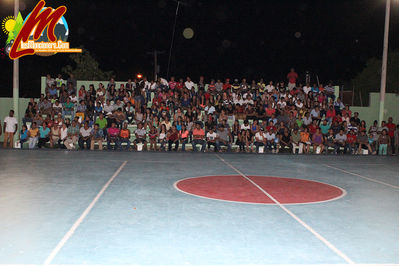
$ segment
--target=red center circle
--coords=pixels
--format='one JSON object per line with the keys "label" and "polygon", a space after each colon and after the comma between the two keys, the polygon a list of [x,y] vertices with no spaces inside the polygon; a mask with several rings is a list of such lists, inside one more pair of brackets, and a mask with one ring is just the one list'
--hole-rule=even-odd
{"label": "red center circle", "polygon": [[331,185],[315,181],[291,178],[287,178],[263,176],[247,176],[247,178],[237,175],[231,175],[227,176],[208,176],[189,178],[181,180],[175,183],[175,187],[182,192],[192,195],[211,199],[244,203],[267,204],[277,204],[267,194],[274,198],[278,202],[282,204],[296,204],[317,203],[329,201],[338,199],[342,197],[346,194],[344,190],[338,187]]}

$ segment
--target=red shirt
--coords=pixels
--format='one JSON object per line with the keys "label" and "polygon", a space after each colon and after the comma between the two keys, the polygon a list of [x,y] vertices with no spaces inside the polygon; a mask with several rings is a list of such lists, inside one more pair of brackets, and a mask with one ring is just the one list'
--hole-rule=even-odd
{"label": "red shirt", "polygon": [[289,81],[289,83],[296,83],[297,77],[298,79],[298,74],[295,72],[290,72],[287,76],[287,77]]}
{"label": "red shirt", "polygon": [[347,143],[351,144],[355,143],[357,139],[356,135],[348,134],[347,135]]}
{"label": "red shirt", "polygon": [[309,132],[309,133],[313,135],[314,134],[315,134],[318,127],[319,126],[313,125],[315,124],[311,124],[308,126]]}
{"label": "red shirt", "polygon": [[389,129],[388,134],[390,137],[394,137],[394,133],[396,128],[396,125],[393,123],[388,123],[387,122],[386,127]]}

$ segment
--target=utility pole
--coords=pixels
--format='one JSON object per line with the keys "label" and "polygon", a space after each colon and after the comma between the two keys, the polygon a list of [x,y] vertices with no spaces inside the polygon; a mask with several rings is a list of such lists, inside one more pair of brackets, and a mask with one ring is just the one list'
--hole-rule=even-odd
{"label": "utility pole", "polygon": [[[13,62],[13,103],[14,115],[18,122],[19,116],[19,59],[14,59]],[[19,0],[14,0],[14,15],[15,19],[17,19],[19,11]]]}
{"label": "utility pole", "polygon": [[384,36],[383,52],[382,65],[381,79],[380,98],[379,120],[379,121],[380,126],[384,118],[385,104],[386,83],[387,71],[388,50],[389,38],[389,30],[390,18],[391,0],[387,0],[386,5],[385,23]]}
{"label": "utility pole", "polygon": [[158,55],[165,53],[164,51],[159,51],[155,49],[151,52],[148,52],[146,53],[154,56],[154,81],[157,81],[158,79],[159,68],[158,67]]}

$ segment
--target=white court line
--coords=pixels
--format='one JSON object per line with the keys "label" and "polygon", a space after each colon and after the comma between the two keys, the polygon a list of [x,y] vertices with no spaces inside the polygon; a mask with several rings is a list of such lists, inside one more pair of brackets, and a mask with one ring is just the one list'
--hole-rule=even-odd
{"label": "white court line", "polygon": [[343,169],[328,165],[329,164],[324,164],[325,166],[330,168],[333,169],[338,170],[344,173],[359,177],[367,180],[373,182],[378,183],[383,185],[388,186],[392,188],[399,189],[399,186],[397,186],[381,181],[371,178],[358,174],[354,173],[344,170]]}
{"label": "white court line", "polygon": [[255,186],[274,202],[289,215],[293,218],[299,223],[303,226],[322,242],[334,252],[348,263],[351,264],[356,264],[350,258],[337,248],[331,243],[303,221],[278,201],[271,195],[265,190],[240,171],[221,157],[218,155],[216,155],[220,160],[231,168],[254,185]]}
{"label": "white court line", "polygon": [[66,243],[86,217],[90,212],[96,203],[106,190],[112,182],[118,175],[125,166],[127,163],[127,161],[124,161],[121,165],[107,182],[85,210],[81,215],[75,222],[68,232],[67,232],[61,240],[57,245],[52,251],[45,261],[43,265],[49,265],[58,253]]}

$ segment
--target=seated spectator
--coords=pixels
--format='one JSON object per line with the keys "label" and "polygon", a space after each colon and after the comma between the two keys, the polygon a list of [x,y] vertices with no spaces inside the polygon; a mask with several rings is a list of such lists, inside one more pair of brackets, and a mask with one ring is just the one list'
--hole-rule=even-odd
{"label": "seated spectator", "polygon": [[150,127],[149,136],[150,145],[149,150],[155,151],[159,150],[157,148],[157,138],[159,134],[158,133],[156,127],[155,128],[152,124]]}
{"label": "seated spectator", "polygon": [[168,131],[166,139],[167,139],[168,143],[168,151],[171,151],[172,149],[172,148],[173,143],[175,146],[174,151],[177,151],[179,146],[179,132],[176,127],[177,126],[172,126],[170,130]]}
{"label": "seated spectator", "polygon": [[284,130],[281,136],[280,143],[281,148],[289,147],[287,148],[291,149],[292,148],[291,137],[291,135],[288,129],[289,128],[284,128]]}
{"label": "seated spectator", "polygon": [[193,139],[192,144],[194,153],[195,152],[197,152],[197,146],[198,144],[201,145],[201,152],[205,152],[206,143],[204,139],[205,137],[205,131],[202,129],[200,124],[196,124],[195,128],[193,131]]}
{"label": "seated spectator", "polygon": [[114,143],[114,148],[115,150],[118,146],[119,136],[120,130],[116,127],[116,123],[112,122],[110,128],[108,128],[107,133],[107,148],[108,150],[112,150],[111,143]]}
{"label": "seated spectator", "polygon": [[58,143],[59,147],[61,146],[61,142],[60,135],[61,134],[59,125],[56,123],[55,122],[51,128],[50,135],[50,147],[53,148],[55,143]]}
{"label": "seated spectator", "polygon": [[46,143],[49,142],[50,138],[49,139],[50,132],[50,128],[47,127],[47,122],[43,122],[42,126],[39,129],[39,136],[38,147],[39,149],[45,146]]}
{"label": "seated spectator", "polygon": [[218,151],[217,142],[216,144],[217,138],[217,133],[213,131],[215,130],[213,128],[209,128],[209,132],[207,132],[206,137],[207,142],[208,150],[210,150],[211,146],[214,146],[214,151],[216,152]]}
{"label": "seated spectator", "polygon": [[317,128],[315,133],[313,134],[312,139],[313,149],[313,153],[318,154],[324,153],[323,152],[324,148],[323,141],[324,143],[324,138],[322,134],[320,129],[318,128]]}
{"label": "seated spectator", "polygon": [[75,109],[75,106],[73,102],[71,102],[70,98],[67,98],[65,104],[64,102],[63,107],[62,116],[64,120],[66,115],[70,115],[72,118],[73,119],[75,115],[74,113]]}
{"label": "seated spectator", "polygon": [[64,142],[65,147],[70,150],[75,148],[76,143],[78,142],[80,130],[79,125],[76,121],[77,120],[73,120],[71,124],[68,128],[67,137],[65,141]]}
{"label": "seated spectator", "polygon": [[300,145],[305,153],[309,153],[309,151],[311,143],[310,138],[310,134],[308,130],[309,129],[305,127],[300,133]]}
{"label": "seated spectator", "polygon": [[340,129],[339,133],[335,136],[335,152],[336,154],[340,154],[340,148],[344,148],[344,154],[348,153],[347,152],[348,147],[347,142],[347,135],[345,134],[343,129]]}
{"label": "seated spectator", "polygon": [[20,131],[19,141],[20,143],[20,148],[23,149],[23,144],[28,141],[28,130],[26,125],[23,125],[21,130]]}
{"label": "seated spectator", "polygon": [[363,149],[367,149],[370,155],[371,154],[376,154],[376,152],[374,152],[373,153],[372,148],[369,142],[369,139],[365,131],[366,130],[362,130],[357,138],[358,149],[357,153],[359,154],[363,154],[362,151]]}
{"label": "seated spectator", "polygon": [[217,138],[216,143],[218,152],[219,151],[221,151],[221,146],[226,146],[227,148],[227,152],[230,152],[231,150],[231,145],[233,138],[230,131],[224,124],[220,124],[217,130]]}
{"label": "seated spectator", "polygon": [[356,147],[357,139],[357,135],[356,135],[354,130],[352,128],[347,135],[347,144],[349,152],[350,155],[351,153],[352,155],[353,151],[357,151]]}
{"label": "seated spectator", "polygon": [[259,128],[255,134],[255,140],[254,144],[256,148],[256,152],[259,153],[259,148],[261,147],[265,147],[266,142],[264,128],[262,127],[263,128]]}
{"label": "seated spectator", "polygon": [[137,127],[137,128],[134,133],[135,133],[136,138],[134,141],[134,146],[136,151],[138,151],[138,147],[137,149],[138,144],[144,145],[143,146],[144,150],[147,150],[146,132],[147,131],[143,128],[143,124],[141,123],[139,123]]}
{"label": "seated spectator", "polygon": [[126,143],[126,150],[129,150],[130,148],[130,143],[131,145],[130,138],[131,133],[130,131],[127,127],[128,123],[126,122],[123,123],[123,127],[120,131],[119,136],[119,148],[122,149],[122,144],[125,143]]}
{"label": "seated spectator", "polygon": [[29,144],[29,149],[33,149],[35,148],[38,141],[39,128],[38,130],[36,122],[33,122],[30,129],[28,130],[28,134],[29,140],[28,138]]}
{"label": "seated spectator", "polygon": [[92,130],[89,126],[88,122],[85,122],[83,127],[80,128],[79,133],[79,138],[78,142],[80,149],[84,150],[85,147],[84,146],[86,143],[86,149],[90,149],[91,143],[91,134]]}
{"label": "seated spectator", "polygon": [[100,129],[99,124],[96,123],[93,128],[90,135],[91,136],[90,141],[90,149],[93,150],[96,143],[98,144],[99,148],[99,150],[102,150],[103,148],[103,144],[104,136],[103,131],[104,130]]}
{"label": "seated spectator", "polygon": [[292,153],[295,154],[296,154],[296,150],[298,149],[298,153],[301,154],[303,153],[303,145],[300,145],[301,140],[301,136],[299,131],[297,127],[295,127],[292,132],[291,135]]}

